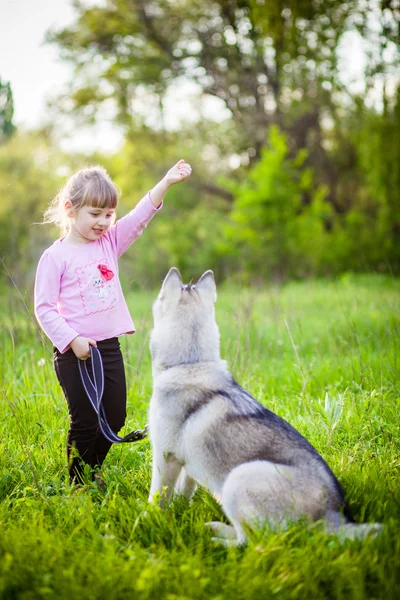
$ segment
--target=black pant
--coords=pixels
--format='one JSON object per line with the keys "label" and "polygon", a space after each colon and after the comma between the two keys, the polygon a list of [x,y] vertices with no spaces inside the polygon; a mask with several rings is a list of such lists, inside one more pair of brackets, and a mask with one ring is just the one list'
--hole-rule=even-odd
{"label": "black pant", "polygon": [[[68,404],[70,420],[70,426],[67,438],[67,455],[71,482],[75,479],[82,482],[83,468],[82,462],[93,468],[101,466],[112,444],[101,434],[98,424],[98,417],[87,396],[80,377],[77,358],[71,349],[62,354],[55,348],[54,364],[57,377],[62,388]],[[103,404],[108,422],[115,434],[123,427],[126,416],[126,383],[123,359],[118,338],[96,342],[102,358],[104,370],[104,385]],[[92,376],[91,358],[87,361],[88,373]]]}

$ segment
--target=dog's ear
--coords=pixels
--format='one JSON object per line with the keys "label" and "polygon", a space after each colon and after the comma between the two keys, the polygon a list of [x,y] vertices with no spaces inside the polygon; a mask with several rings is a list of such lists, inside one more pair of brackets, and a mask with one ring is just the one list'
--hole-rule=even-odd
{"label": "dog's ear", "polygon": [[183,287],[182,280],[179,270],[174,267],[169,270],[169,271],[163,282],[158,298],[159,300],[164,301],[169,305],[177,302],[180,296]]}
{"label": "dog's ear", "polygon": [[213,303],[217,300],[216,286],[213,271],[209,270],[204,273],[196,284],[196,289],[200,295],[207,298]]}

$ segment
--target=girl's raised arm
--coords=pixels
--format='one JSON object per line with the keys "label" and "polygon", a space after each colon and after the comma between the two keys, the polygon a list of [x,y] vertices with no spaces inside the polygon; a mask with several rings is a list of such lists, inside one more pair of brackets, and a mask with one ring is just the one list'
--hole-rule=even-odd
{"label": "girl's raised arm", "polygon": [[114,248],[117,257],[120,257],[127,249],[142,233],[144,229],[156,213],[162,206],[163,199],[170,187],[174,184],[182,182],[190,176],[192,171],[191,166],[182,159],[169,170],[165,176],[129,213],[117,221],[115,225],[111,227],[108,233]]}

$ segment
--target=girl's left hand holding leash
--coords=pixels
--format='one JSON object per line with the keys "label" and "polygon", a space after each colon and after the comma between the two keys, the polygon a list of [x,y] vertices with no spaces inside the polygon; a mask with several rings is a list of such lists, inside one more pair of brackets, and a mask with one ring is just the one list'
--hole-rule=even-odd
{"label": "girl's left hand holding leash", "polygon": [[186,163],[184,159],[179,160],[167,173],[164,178],[167,183],[171,185],[181,182],[188,178],[192,174],[192,169],[190,165]]}

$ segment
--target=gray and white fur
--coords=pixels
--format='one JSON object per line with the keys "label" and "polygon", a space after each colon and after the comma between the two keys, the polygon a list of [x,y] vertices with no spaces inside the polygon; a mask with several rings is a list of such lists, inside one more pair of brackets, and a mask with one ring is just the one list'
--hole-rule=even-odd
{"label": "gray and white fur", "polygon": [[274,528],[305,516],[313,520],[325,519],[327,530],[340,530],[347,537],[360,537],[378,529],[378,525],[356,525],[351,523],[341,486],[324,460],[304,437],[287,422],[264,407],[235,381],[220,356],[219,333],[215,318],[216,287],[212,271],[207,271],[195,285],[183,285],[179,270],[171,268],[165,279],[158,297],[153,306],[154,325],[150,342],[153,370],[153,392],[150,404],[149,423],[153,455],[152,478],[149,501],[162,503],[168,501],[174,491],[190,498],[197,484],[204,486],[221,502],[223,510],[234,527],[216,522],[209,524],[216,539],[227,546],[246,543],[248,531],[267,522]]}

